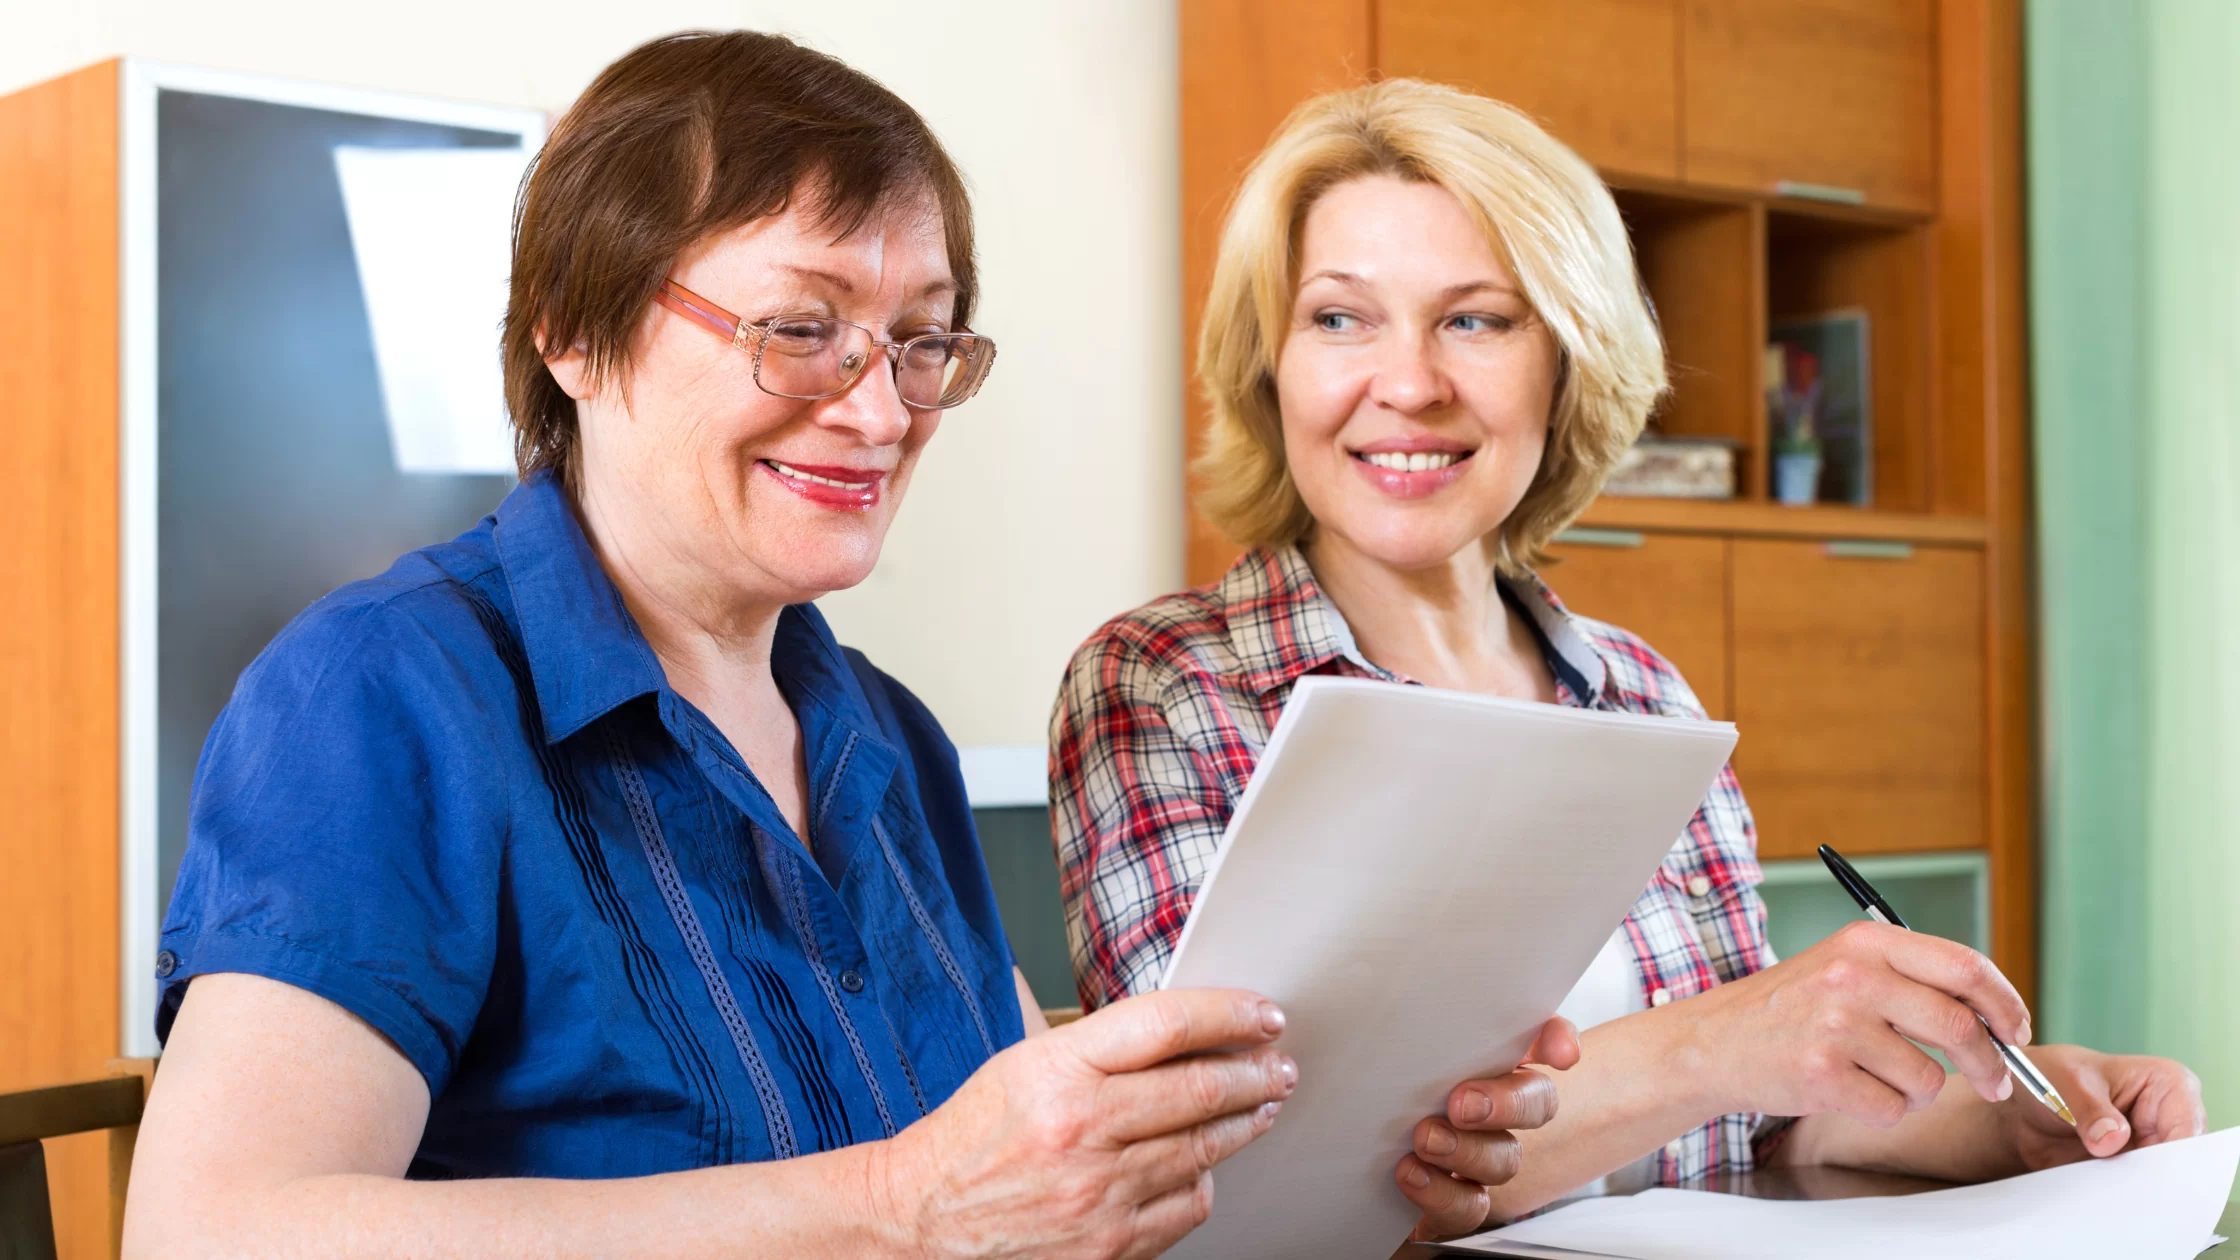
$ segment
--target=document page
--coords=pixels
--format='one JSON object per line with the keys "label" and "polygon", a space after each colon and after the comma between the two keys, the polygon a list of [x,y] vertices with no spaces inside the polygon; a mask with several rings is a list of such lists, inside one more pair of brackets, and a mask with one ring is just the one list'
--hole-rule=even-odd
{"label": "document page", "polygon": [[1289,1016],[1281,1046],[1299,1062],[1300,1084],[1268,1134],[1216,1170],[1212,1218],[1168,1254],[1186,1260],[1252,1260],[1261,1257],[1385,1260],[1417,1218],[1393,1179],[1418,1119],[1441,1111],[1454,1084],[1510,1070],[1653,877],[1735,745],[1732,725],[1567,708],[1361,680],[1309,678],[1299,682],[1248,788],[1182,933],[1165,987],[1242,986],[1273,998]]}
{"label": "document page", "polygon": [[2240,1165],[2240,1128],[1983,1184],[1912,1195],[1817,1201],[1769,1200],[1697,1191],[1654,1189],[1630,1196],[1587,1200],[1456,1245],[1481,1245],[1498,1256],[1498,1244],[1512,1241],[1648,1260],[1780,1260],[1805,1255],[1820,1260],[1971,1260],[2008,1256],[2047,1260],[2122,1257],[2126,1260],[2189,1260],[2210,1245]]}

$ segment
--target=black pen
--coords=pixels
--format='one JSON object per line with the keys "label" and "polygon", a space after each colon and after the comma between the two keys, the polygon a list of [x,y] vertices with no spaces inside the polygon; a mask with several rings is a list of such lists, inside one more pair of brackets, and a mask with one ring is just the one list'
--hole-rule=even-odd
{"label": "black pen", "polygon": [[[1818,850],[1819,856],[1837,880],[1871,919],[1905,930],[1911,930],[1894,909],[1832,846],[1822,844]],[[2074,1114],[2052,1085],[2023,1053],[2000,1039],[1978,1012],[1977,1018],[2013,1076],[2037,1099],[2074,1127],[2077,1123]]]}

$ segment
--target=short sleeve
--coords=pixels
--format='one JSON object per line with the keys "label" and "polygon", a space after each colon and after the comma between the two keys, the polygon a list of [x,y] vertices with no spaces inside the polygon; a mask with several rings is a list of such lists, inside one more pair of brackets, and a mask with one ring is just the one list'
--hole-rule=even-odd
{"label": "short sleeve", "polygon": [[389,1037],[421,1071],[433,1096],[441,1093],[480,1010],[493,967],[508,798],[500,734],[523,738],[511,701],[492,693],[491,676],[505,677],[485,628],[463,596],[425,590],[375,603],[313,605],[245,671],[207,738],[194,782],[187,847],[162,931],[157,1035],[166,1037],[191,979],[218,971],[256,974],[299,987],[343,1006]]}

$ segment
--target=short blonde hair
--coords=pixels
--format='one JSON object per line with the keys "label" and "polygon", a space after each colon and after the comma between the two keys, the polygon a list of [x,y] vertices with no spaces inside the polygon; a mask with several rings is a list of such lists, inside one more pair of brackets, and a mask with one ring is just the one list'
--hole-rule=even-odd
{"label": "short blonde hair", "polygon": [[1200,509],[1213,524],[1246,546],[1277,545],[1303,540],[1314,524],[1287,468],[1274,377],[1296,291],[1299,239],[1309,210],[1332,186],[1379,174],[1438,185],[1453,195],[1481,226],[1557,344],[1559,365],[1549,440],[1532,484],[1501,528],[1501,564],[1513,571],[1540,561],[1545,544],[1587,507],[1667,387],[1663,347],[1637,275],[1625,227],[1610,193],[1585,161],[1511,106],[1435,84],[1397,79],[1316,97],[1297,108],[1246,175],[1223,228],[1199,346],[1199,373],[1212,409],[1207,446],[1193,465]]}

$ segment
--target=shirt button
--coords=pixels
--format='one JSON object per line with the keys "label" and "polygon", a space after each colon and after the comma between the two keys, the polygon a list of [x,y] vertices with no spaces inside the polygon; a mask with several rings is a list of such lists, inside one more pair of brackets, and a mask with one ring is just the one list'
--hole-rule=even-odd
{"label": "shirt button", "polygon": [[1685,1145],[1683,1139],[1674,1139],[1665,1145],[1664,1150],[1667,1155],[1676,1160],[1681,1159],[1685,1152]]}
{"label": "shirt button", "polygon": [[843,971],[839,977],[839,982],[842,988],[851,994],[860,993],[864,987],[864,979],[860,972],[852,968]]}
{"label": "shirt button", "polygon": [[1653,992],[1650,999],[1652,1006],[1660,1007],[1669,1004],[1672,999],[1672,995],[1666,987],[1658,987]]}
{"label": "shirt button", "polygon": [[162,950],[157,956],[155,962],[155,970],[158,978],[169,978],[178,968],[178,959],[174,952],[167,950]]}
{"label": "shirt button", "polygon": [[1711,881],[1706,877],[1699,874],[1688,879],[1686,887],[1689,894],[1695,897],[1703,897],[1711,890]]}

